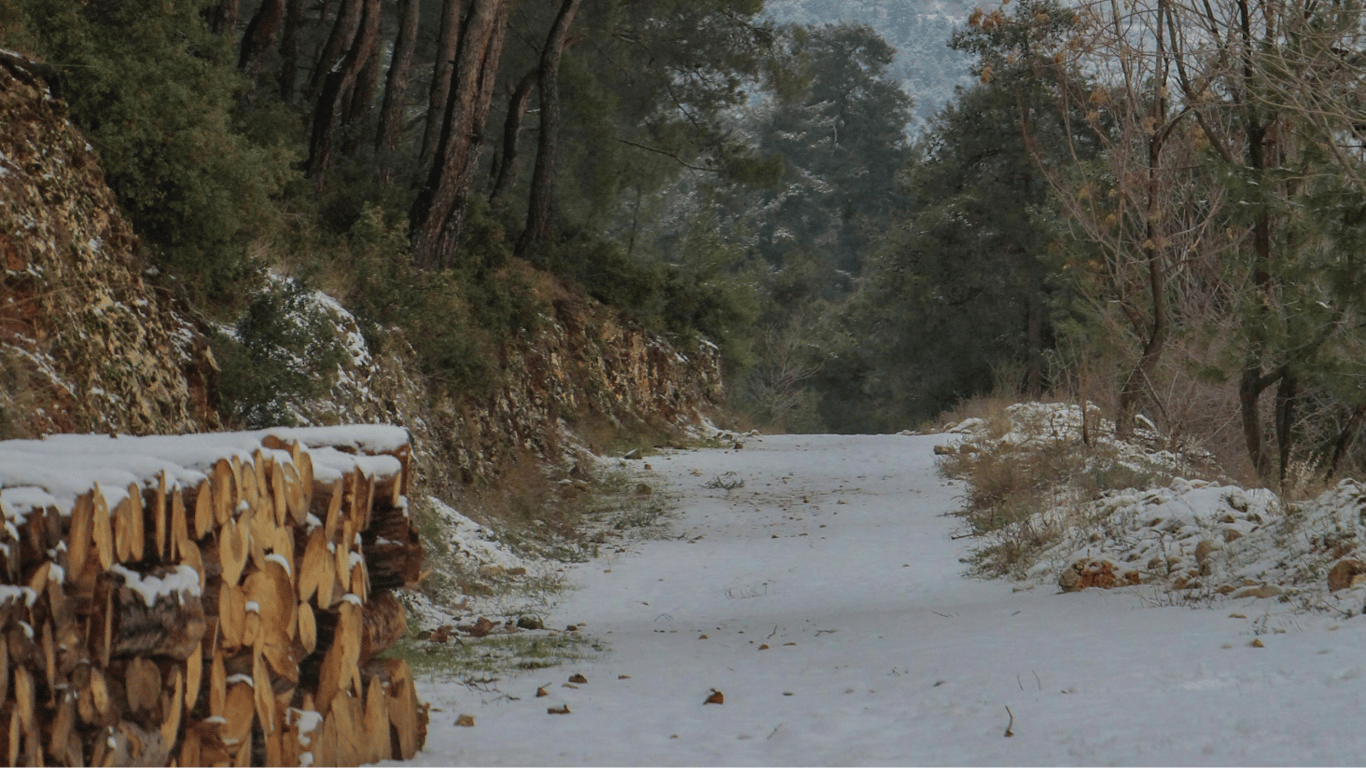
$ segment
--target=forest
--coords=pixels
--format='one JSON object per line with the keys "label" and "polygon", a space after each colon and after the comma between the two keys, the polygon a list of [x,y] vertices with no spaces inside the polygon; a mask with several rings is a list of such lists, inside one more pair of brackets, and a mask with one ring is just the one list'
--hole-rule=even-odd
{"label": "forest", "polygon": [[[108,180],[171,291],[235,332],[215,338],[227,424],[254,427],[280,422],[279,395],[315,389],[329,352],[281,319],[309,286],[343,297],[376,345],[402,334],[435,388],[477,392],[496,377],[499,344],[536,320],[538,298],[526,275],[547,272],[671,337],[710,339],[723,349],[732,404],[757,426],[782,431],[886,432],[919,426],[967,398],[991,392],[1098,402],[1123,433],[1143,424],[1212,451],[1225,465],[1268,484],[1357,470],[1366,411],[1366,274],[1360,262],[1366,238],[1366,24],[1355,0],[1085,0],[1018,0],[976,10],[943,44],[972,61],[972,80],[922,125],[893,62],[895,50],[869,25],[780,22],[757,0],[9,0],[0,7],[0,46],[39,60],[100,156]],[[286,284],[266,278],[272,268],[293,276]]]}

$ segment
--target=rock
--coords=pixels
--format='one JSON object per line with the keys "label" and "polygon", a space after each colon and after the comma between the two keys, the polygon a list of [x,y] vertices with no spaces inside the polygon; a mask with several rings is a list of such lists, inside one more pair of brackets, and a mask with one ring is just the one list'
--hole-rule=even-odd
{"label": "rock", "polygon": [[1216,548],[1213,543],[1206,539],[1199,542],[1196,547],[1194,556],[1197,563],[1203,566],[1206,562],[1211,554]]}
{"label": "rock", "polygon": [[1243,534],[1239,531],[1232,528],[1224,530],[1223,534],[1226,542],[1233,542],[1243,537]]}
{"label": "rock", "polygon": [[1332,592],[1351,587],[1366,581],[1366,563],[1352,559],[1344,559],[1336,563],[1330,571],[1327,578],[1329,590]]}
{"label": "rock", "polygon": [[521,629],[528,630],[544,630],[544,624],[541,618],[533,616],[529,616],[523,615],[518,618],[516,622],[516,626]]}
{"label": "rock", "polygon": [[1078,585],[1081,579],[1081,575],[1085,566],[1083,561],[1078,561],[1063,571],[1059,578],[1058,584],[1062,592],[1071,592],[1079,589]]}
{"label": "rock", "polygon": [[643,496],[648,496],[653,494],[653,489],[648,484],[640,483],[635,490],[636,495]]}
{"label": "rock", "polygon": [[933,449],[934,455],[941,456],[948,456],[957,455],[958,451],[956,447],[951,445],[936,445]]}
{"label": "rock", "polygon": [[474,716],[467,714],[462,714],[457,717],[454,724],[460,727],[475,727],[475,720]]}

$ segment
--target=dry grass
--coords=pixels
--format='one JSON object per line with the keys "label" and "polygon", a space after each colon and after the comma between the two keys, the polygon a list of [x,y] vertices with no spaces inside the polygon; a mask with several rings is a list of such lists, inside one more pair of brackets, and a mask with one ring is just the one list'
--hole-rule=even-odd
{"label": "dry grass", "polygon": [[[1168,485],[1174,477],[1170,469],[1159,463],[1122,456],[1115,443],[1097,439],[1085,444],[1078,435],[1062,430],[1045,418],[1012,420],[1006,410],[1012,403],[994,397],[959,410],[957,416],[983,419],[988,427],[985,435],[964,442],[957,453],[940,458],[940,472],[965,483],[964,504],[959,513],[978,542],[973,562],[980,573],[991,576],[1022,576],[1040,554],[1059,541],[1069,525],[1078,521],[1083,506],[1110,491]],[[997,439],[1011,431],[1025,440],[1008,442]],[[1091,434],[1099,434],[1100,426],[1097,416]]]}

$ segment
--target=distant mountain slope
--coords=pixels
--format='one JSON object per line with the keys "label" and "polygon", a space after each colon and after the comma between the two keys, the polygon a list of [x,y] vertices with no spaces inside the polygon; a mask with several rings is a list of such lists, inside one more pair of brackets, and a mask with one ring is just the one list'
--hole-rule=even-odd
{"label": "distant mountain slope", "polygon": [[913,134],[923,131],[928,118],[952,97],[954,86],[971,84],[968,69],[972,57],[948,48],[947,43],[954,29],[964,23],[976,3],[972,0],[771,0],[766,5],[766,14],[780,22],[808,24],[854,22],[867,24],[879,32],[899,53],[890,73],[902,82],[906,90],[914,99],[915,118],[908,130]]}

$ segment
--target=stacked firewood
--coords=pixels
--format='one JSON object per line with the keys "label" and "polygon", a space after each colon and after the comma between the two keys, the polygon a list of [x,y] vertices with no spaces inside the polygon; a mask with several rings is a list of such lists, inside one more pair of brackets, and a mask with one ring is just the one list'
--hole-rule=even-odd
{"label": "stacked firewood", "polygon": [[407,515],[410,447],[403,429],[355,426],[163,437],[53,436],[39,441],[0,441],[0,693],[0,759],[11,765],[346,765],[412,757],[425,739],[426,716],[405,661],[377,657],[405,633],[407,619],[393,590],[414,585],[420,577],[422,548]]}

